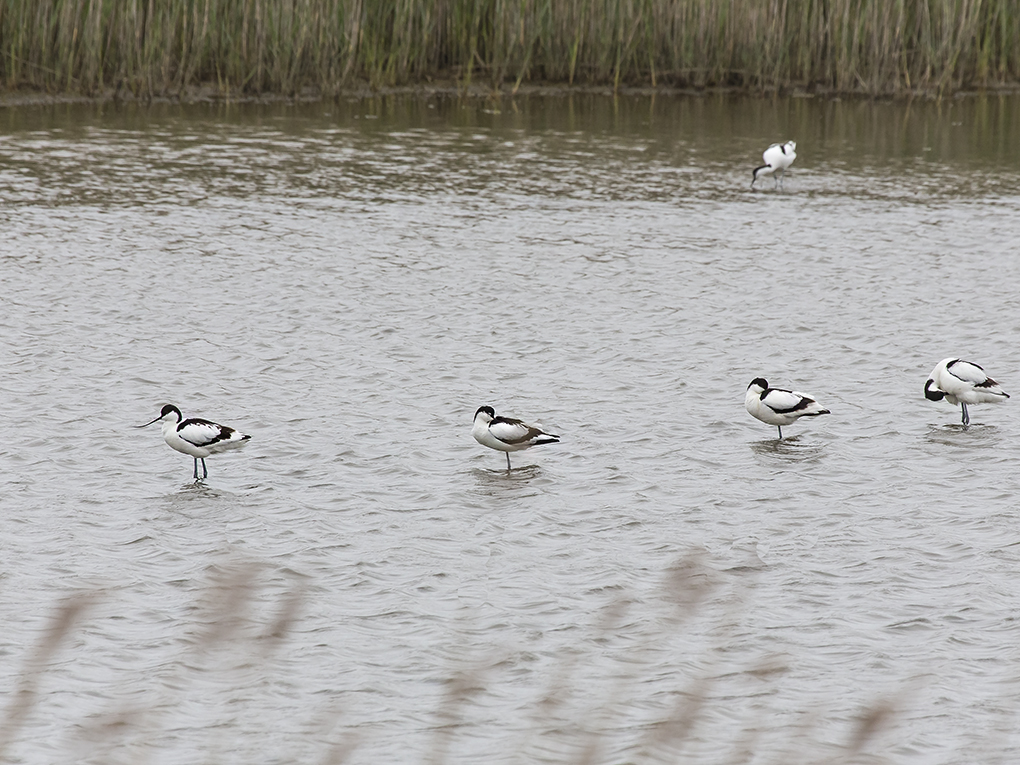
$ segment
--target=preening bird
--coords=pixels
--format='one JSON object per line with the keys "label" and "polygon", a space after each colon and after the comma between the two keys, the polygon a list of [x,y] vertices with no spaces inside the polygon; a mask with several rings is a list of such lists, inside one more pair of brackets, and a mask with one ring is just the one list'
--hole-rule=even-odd
{"label": "preening bird", "polygon": [[831,413],[823,407],[812,397],[799,392],[769,387],[768,381],[763,378],[756,378],[749,384],[745,397],[745,407],[752,416],[768,424],[777,425],[780,440],[782,437],[782,426],[791,424],[802,417],[812,417]]}
{"label": "preening bird", "polygon": [[559,442],[559,436],[544,432],[539,425],[528,424],[520,420],[496,415],[492,406],[482,406],[475,413],[472,434],[476,441],[484,446],[506,453],[508,472],[511,468],[509,453],[529,448],[536,445]]}
{"label": "preening bird", "polygon": [[[210,455],[246,446],[251,437],[228,427],[207,420],[196,418],[183,419],[181,411],[174,405],[166,404],[162,408],[159,416],[147,423],[138,427],[142,428],[162,420],[162,435],[168,446],[177,451],[194,457],[194,476],[196,481],[206,478],[208,473],[204,459]],[[203,473],[200,479],[198,472],[199,461],[201,461]]]}
{"label": "preening bird", "polygon": [[999,403],[1009,398],[996,381],[988,376],[980,365],[960,359],[951,357],[943,360],[936,365],[924,386],[924,394],[927,399],[937,401],[944,399],[952,405],[960,404],[962,411],[962,422],[965,427],[969,425],[970,420],[967,405],[981,403]]}
{"label": "preening bird", "polygon": [[753,177],[751,185],[752,189],[756,180],[762,175],[773,174],[776,187],[781,186],[781,179],[785,179],[785,171],[793,162],[796,158],[796,144],[793,140],[782,144],[772,144],[763,154],[763,160],[765,164],[755,168],[752,172]]}

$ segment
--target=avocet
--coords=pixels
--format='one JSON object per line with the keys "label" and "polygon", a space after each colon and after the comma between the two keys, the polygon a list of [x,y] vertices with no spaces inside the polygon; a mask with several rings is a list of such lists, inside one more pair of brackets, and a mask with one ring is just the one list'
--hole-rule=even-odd
{"label": "avocet", "polygon": [[486,447],[506,453],[508,472],[511,468],[509,452],[522,450],[538,445],[560,442],[559,436],[545,432],[540,426],[526,423],[520,420],[496,415],[492,406],[482,406],[475,413],[472,434],[476,441]]}
{"label": "avocet", "polygon": [[[162,435],[168,446],[177,451],[194,457],[194,478],[198,481],[207,477],[205,458],[211,455],[245,446],[251,437],[232,428],[199,418],[184,419],[179,408],[167,403],[162,408],[159,416],[147,423],[138,427],[146,427],[162,419]],[[202,475],[200,479],[198,469],[200,460],[202,465]]]}
{"label": "avocet", "polygon": [[773,174],[776,187],[781,186],[781,179],[785,179],[785,171],[793,162],[796,158],[796,144],[793,140],[782,144],[772,144],[763,154],[763,160],[765,164],[754,169],[751,187],[752,189],[756,180],[762,175]]}
{"label": "avocet", "polygon": [[1009,398],[996,381],[988,376],[980,365],[957,358],[951,357],[943,360],[936,365],[924,386],[924,394],[927,399],[937,401],[944,399],[952,405],[960,404],[962,411],[962,422],[965,427],[969,425],[968,404],[987,403],[999,403]]}
{"label": "avocet", "polygon": [[798,392],[776,388],[770,388],[768,382],[763,378],[756,378],[749,384],[745,397],[745,407],[752,416],[768,424],[777,425],[780,440],[782,436],[782,426],[791,424],[802,417],[812,417],[831,413],[828,409],[823,408],[812,396]]}

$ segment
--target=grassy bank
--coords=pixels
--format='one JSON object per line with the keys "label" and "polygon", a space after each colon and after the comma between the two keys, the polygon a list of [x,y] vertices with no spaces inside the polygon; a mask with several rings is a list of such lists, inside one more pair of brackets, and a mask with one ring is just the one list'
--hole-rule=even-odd
{"label": "grassy bank", "polygon": [[329,96],[362,81],[377,87],[420,83],[436,77],[453,78],[459,83],[511,87],[534,81],[592,85],[728,86],[756,90],[797,87],[875,94],[938,91],[1020,82],[1020,16],[1013,0],[0,0],[0,81],[7,90],[26,88],[94,95],[117,90],[139,96],[170,95],[207,82],[226,92],[292,94],[308,89]]}

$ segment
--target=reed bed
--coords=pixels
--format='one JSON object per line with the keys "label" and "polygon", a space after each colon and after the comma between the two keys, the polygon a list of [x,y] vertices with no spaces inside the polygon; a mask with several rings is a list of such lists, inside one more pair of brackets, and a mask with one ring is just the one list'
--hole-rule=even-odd
{"label": "reed bed", "polygon": [[139,97],[180,94],[192,87],[214,85],[222,94],[335,94],[367,84],[374,88],[423,84],[439,78],[464,86],[481,83],[496,90],[533,82],[607,86],[735,87],[755,91],[795,88],[885,94],[1008,85],[1020,82],[1020,15],[1013,0],[158,0],[0,0],[0,75],[6,89],[28,88],[52,92],[98,95],[115,91]]}

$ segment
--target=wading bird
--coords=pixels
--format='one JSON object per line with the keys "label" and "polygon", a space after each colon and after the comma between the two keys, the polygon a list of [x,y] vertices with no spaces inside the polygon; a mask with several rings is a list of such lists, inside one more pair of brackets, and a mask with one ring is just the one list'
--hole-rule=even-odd
{"label": "wading bird", "polygon": [[490,406],[482,406],[475,413],[472,434],[476,441],[484,446],[506,453],[508,472],[511,468],[509,452],[522,450],[537,445],[559,442],[559,436],[544,432],[540,426],[528,424],[519,420],[495,415],[494,409]]}
{"label": "wading bird", "polygon": [[[245,446],[251,437],[228,427],[204,419],[192,418],[184,420],[181,411],[174,405],[166,404],[162,408],[159,416],[147,423],[136,427],[142,428],[162,420],[162,435],[168,446],[177,451],[194,457],[194,478],[198,481],[207,477],[205,458],[211,455]],[[199,461],[201,461],[203,474],[200,479],[198,471]]]}
{"label": "wading bird", "polygon": [[752,416],[768,424],[777,425],[780,440],[782,437],[782,426],[791,424],[801,417],[812,417],[831,413],[823,407],[812,397],[799,392],[769,387],[767,380],[756,377],[749,385],[745,397],[745,407]]}
{"label": "wading bird", "polygon": [[796,144],[793,140],[782,144],[772,144],[763,154],[763,160],[765,164],[754,169],[752,173],[753,177],[751,185],[752,189],[756,180],[762,175],[773,174],[776,187],[781,186],[781,178],[785,179],[785,171],[793,162],[796,158]]}
{"label": "wading bird", "polygon": [[937,401],[944,399],[952,405],[960,404],[962,411],[962,424],[967,427],[970,421],[967,405],[981,403],[998,403],[1010,397],[1001,388],[997,382],[986,374],[980,365],[957,358],[947,358],[937,364],[924,386],[924,394],[927,399]]}

